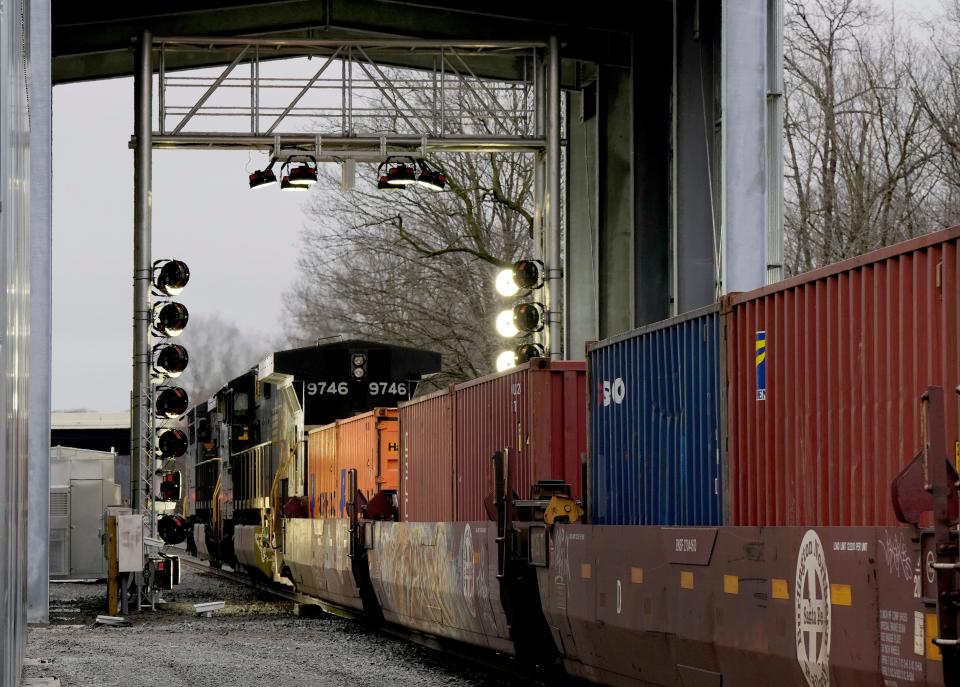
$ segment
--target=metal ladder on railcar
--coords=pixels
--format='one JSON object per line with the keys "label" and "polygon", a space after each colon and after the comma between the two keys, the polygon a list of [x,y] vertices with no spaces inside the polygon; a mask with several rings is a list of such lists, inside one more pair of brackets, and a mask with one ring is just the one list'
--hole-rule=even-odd
{"label": "metal ladder on railcar", "polygon": [[[947,449],[948,444],[945,417],[944,388],[931,386],[923,395],[921,403],[921,434],[922,446],[920,452],[894,480],[892,492],[894,508],[900,521],[917,526],[923,513],[933,512],[932,555],[928,564],[935,576],[937,633],[930,641],[938,647],[942,656],[944,685],[960,685],[960,495],[960,444],[957,448],[958,465],[954,466]],[[955,393],[960,394],[960,386]]]}

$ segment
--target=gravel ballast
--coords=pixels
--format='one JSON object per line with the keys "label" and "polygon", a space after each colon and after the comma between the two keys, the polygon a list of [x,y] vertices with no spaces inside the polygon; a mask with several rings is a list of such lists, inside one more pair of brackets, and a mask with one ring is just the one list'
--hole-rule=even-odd
{"label": "gravel ballast", "polygon": [[[94,625],[95,615],[105,613],[106,584],[51,583],[51,625],[29,629],[27,657],[53,661],[24,667],[24,678],[57,677],[65,687],[156,687],[160,685],[259,687],[419,686],[442,685],[461,687],[485,685],[508,687],[534,684],[386,635],[361,623],[324,614],[294,615],[294,605],[204,572],[184,568],[182,585],[164,595],[167,602],[161,610],[131,615],[129,628]],[[195,616],[193,603],[225,600],[226,607],[207,618]]]}

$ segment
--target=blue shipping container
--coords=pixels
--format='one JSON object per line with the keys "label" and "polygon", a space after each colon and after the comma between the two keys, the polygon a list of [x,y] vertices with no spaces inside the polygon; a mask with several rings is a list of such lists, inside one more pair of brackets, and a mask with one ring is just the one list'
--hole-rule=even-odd
{"label": "blue shipping container", "polygon": [[722,524],[722,462],[720,453],[722,338],[721,319],[718,306],[711,306],[590,345],[587,352],[590,414],[590,471],[591,475],[590,514],[595,524],[635,525],[710,526]]}

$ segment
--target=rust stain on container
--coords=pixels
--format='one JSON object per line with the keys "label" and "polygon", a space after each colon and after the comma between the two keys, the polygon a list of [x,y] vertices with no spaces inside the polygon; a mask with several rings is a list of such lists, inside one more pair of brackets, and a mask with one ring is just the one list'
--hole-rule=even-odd
{"label": "rust stain on container", "polygon": [[552,479],[571,483],[575,496],[580,497],[580,456],[586,449],[586,384],[585,363],[581,361],[552,361],[537,359],[506,372],[488,376],[454,387],[454,505],[457,521],[486,519],[483,499],[493,491],[492,454],[508,448],[510,480],[514,490],[522,499],[529,498],[531,486],[539,480]]}
{"label": "rust stain on container", "polygon": [[[960,381],[958,251],[960,228],[953,228],[893,246],[730,299],[727,317],[729,475],[731,525],[896,525],[889,492],[891,482],[920,445],[919,398],[929,384],[954,389]],[[947,394],[948,441],[957,442],[957,395]]]}
{"label": "rust stain on container", "polygon": [[413,522],[445,522],[454,520],[453,497],[453,398],[451,390],[447,389],[414,400],[399,406],[401,467],[399,501],[401,520]]}

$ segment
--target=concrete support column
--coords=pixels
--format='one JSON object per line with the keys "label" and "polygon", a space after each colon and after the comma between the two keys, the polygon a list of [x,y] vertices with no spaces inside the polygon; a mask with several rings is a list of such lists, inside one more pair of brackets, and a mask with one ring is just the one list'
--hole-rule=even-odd
{"label": "concrete support column", "polygon": [[720,238],[721,216],[720,132],[722,125],[716,92],[719,58],[720,6],[689,0],[678,0],[674,5],[674,66],[672,140],[673,147],[672,166],[672,255],[671,316],[714,303],[719,294]]}
{"label": "concrete support column", "polygon": [[670,250],[670,131],[672,68],[672,1],[647,2],[644,7],[645,25],[634,35],[632,59],[634,103],[633,107],[634,211],[635,215],[634,244],[634,327],[659,321],[669,316],[670,306],[669,256]]}
{"label": "concrete support column", "polygon": [[598,274],[599,306],[599,337],[606,338],[630,329],[634,323],[634,290],[628,287],[634,283],[634,239],[633,124],[633,88],[630,70],[603,66],[598,69],[597,79],[598,155],[598,211],[600,231],[598,248],[599,264]]}
{"label": "concrete support column", "polygon": [[566,351],[571,359],[581,359],[585,352],[585,342],[599,339],[599,301],[597,244],[599,235],[597,149],[597,93],[595,83],[583,89],[570,92],[567,101],[567,211],[565,255],[565,317]]}
{"label": "concrete support column", "polygon": [[27,590],[27,620],[31,623],[47,623],[49,619],[49,510],[51,395],[52,295],[52,96],[51,73],[51,20],[49,0],[32,0],[29,5],[30,87],[30,341],[28,513]]}
{"label": "concrete support column", "polygon": [[767,272],[766,122],[767,0],[740,0],[723,3],[722,32],[722,201],[723,205],[722,238],[722,293],[755,289],[764,285]]}

